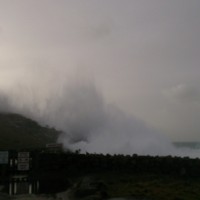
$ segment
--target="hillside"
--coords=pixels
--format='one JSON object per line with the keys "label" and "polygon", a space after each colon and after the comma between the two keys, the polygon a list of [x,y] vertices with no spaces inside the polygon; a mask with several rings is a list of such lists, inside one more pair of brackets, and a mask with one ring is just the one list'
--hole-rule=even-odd
{"label": "hillside", "polygon": [[40,148],[45,147],[45,144],[48,143],[56,142],[56,140],[59,134],[59,132],[52,128],[44,127],[41,126],[36,122],[32,120],[18,114],[6,113],[0,113],[0,149],[13,149],[34,148]]}

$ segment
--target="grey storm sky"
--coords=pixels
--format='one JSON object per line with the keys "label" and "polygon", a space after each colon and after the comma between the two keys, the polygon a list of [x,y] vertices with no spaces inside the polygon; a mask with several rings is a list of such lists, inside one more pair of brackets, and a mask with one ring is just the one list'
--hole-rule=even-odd
{"label": "grey storm sky", "polygon": [[[15,87],[18,80],[25,79],[27,83],[34,70],[39,72],[37,81],[42,79],[42,76],[51,72],[58,71],[62,79],[69,77],[71,73],[85,74],[95,80],[95,84],[100,88],[107,102],[115,104],[127,112],[132,114],[158,129],[162,134],[166,134],[173,140],[200,140],[200,42],[200,0],[87,0],[0,0],[0,89],[5,90],[9,87]],[[56,75],[54,82],[60,81]]]}

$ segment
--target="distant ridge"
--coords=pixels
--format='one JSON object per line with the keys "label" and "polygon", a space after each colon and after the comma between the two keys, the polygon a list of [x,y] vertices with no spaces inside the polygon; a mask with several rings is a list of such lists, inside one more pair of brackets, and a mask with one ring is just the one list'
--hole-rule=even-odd
{"label": "distant ridge", "polygon": [[32,120],[18,114],[10,113],[0,113],[0,149],[24,149],[31,148],[29,149],[41,148],[45,147],[46,143],[55,143],[60,132],[54,129],[55,128],[43,127],[41,126],[36,122]]}

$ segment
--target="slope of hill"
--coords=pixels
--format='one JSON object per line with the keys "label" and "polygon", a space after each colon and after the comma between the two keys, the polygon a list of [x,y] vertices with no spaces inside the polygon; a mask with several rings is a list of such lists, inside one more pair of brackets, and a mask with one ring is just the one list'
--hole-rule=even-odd
{"label": "slope of hill", "polygon": [[60,132],[59,132],[52,128],[44,127],[41,126],[36,122],[32,120],[18,114],[8,113],[0,113],[0,149],[14,149],[35,148],[41,148],[45,147],[45,144],[48,143],[56,142],[58,136]]}

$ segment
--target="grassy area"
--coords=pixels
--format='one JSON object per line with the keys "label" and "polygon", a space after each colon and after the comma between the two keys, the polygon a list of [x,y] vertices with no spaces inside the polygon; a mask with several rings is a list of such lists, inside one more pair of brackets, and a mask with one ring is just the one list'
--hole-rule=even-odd
{"label": "grassy area", "polygon": [[141,175],[119,174],[114,174],[105,174],[97,175],[98,179],[101,179],[106,182],[108,190],[107,190],[110,197],[135,197],[151,199],[156,200],[196,200],[200,198],[200,179],[193,179],[172,177],[161,175],[163,176],[153,175]]}

